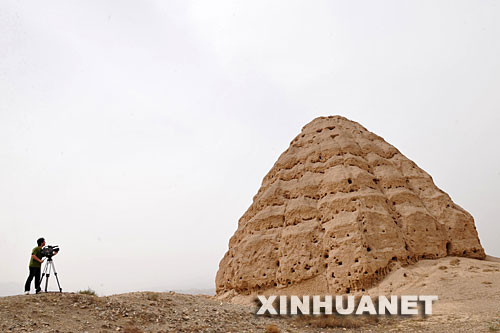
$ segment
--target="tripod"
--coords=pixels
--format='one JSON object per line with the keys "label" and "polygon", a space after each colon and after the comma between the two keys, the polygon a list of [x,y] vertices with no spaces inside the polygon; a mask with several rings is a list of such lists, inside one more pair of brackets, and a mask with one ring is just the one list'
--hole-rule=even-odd
{"label": "tripod", "polygon": [[55,267],[54,263],[51,257],[49,257],[45,266],[43,272],[42,276],[40,280],[40,284],[41,286],[44,276],[46,276],[45,285],[45,292],[47,292],[49,278],[51,271],[52,270],[53,270],[59,289],[60,292],[62,292],[62,289],[60,285]]}

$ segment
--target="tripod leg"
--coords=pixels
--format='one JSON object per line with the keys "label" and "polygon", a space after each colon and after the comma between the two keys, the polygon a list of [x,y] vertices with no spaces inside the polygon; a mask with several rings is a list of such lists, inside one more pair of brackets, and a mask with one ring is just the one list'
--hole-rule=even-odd
{"label": "tripod leg", "polygon": [[43,279],[46,274],[47,268],[47,262],[46,265],[44,267],[42,275],[40,281],[40,285],[42,285]]}
{"label": "tripod leg", "polygon": [[46,275],[45,286],[45,291],[46,293],[48,288],[48,284],[51,268],[52,266],[50,265],[51,263],[49,260],[46,265],[46,266],[50,266],[48,267],[48,271]]}
{"label": "tripod leg", "polygon": [[52,261],[52,267],[54,272],[54,276],[55,275],[58,286],[60,292],[62,292],[62,289],[59,282],[58,277],[55,266],[55,265]]}

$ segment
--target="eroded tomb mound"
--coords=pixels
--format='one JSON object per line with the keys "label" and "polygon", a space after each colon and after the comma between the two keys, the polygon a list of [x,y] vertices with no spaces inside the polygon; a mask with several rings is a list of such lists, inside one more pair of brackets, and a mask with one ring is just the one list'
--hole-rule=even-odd
{"label": "eroded tomb mound", "polygon": [[454,203],[448,195],[437,187],[429,175],[382,138],[370,132],[359,124],[339,116],[317,118],[306,125],[264,178],[262,184],[251,205],[239,221],[237,230],[230,240],[229,249],[221,261],[216,278],[217,295],[231,290],[241,294],[288,287],[299,287],[313,281],[316,290],[333,293],[346,293],[370,287],[386,274],[392,262],[396,261],[403,265],[411,264],[423,258],[438,258],[446,256],[463,256],[483,259],[485,254],[478,237],[473,218],[469,213]]}

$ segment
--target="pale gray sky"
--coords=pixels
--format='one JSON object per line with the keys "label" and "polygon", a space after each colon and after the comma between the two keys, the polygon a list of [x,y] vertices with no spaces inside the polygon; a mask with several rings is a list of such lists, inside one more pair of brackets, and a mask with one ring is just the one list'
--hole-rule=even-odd
{"label": "pale gray sky", "polygon": [[31,249],[40,235],[62,248],[55,261],[63,288],[68,291],[91,287],[103,294],[149,289],[160,290],[214,287],[215,272],[241,215],[245,212],[268,170],[303,126],[317,116],[339,114],[356,121],[387,140],[434,177],[436,184],[473,215],[485,252],[500,257],[500,226],[498,212],[500,181],[500,1],[218,1],[27,1],[1,0],[0,11],[0,250],[3,266],[0,276],[0,294],[22,291]]}

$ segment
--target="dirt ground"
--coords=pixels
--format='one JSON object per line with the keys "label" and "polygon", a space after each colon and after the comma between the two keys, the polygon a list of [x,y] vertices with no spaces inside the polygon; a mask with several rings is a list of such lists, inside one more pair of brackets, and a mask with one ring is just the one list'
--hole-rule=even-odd
{"label": "dirt ground", "polygon": [[256,305],[241,305],[219,300],[211,296],[170,293],[138,292],[102,297],[69,293],[55,293],[13,296],[0,298],[0,332],[7,332],[139,332],[309,332],[356,331],[375,332],[398,331],[422,332],[465,331],[487,332],[500,331],[500,262],[448,257],[437,260],[424,260],[415,265],[397,269],[376,287],[368,291],[372,295],[438,295],[439,299],[434,305],[434,314],[426,317],[420,316],[364,316],[360,317],[322,316],[312,318],[308,316],[284,317],[256,316]]}

